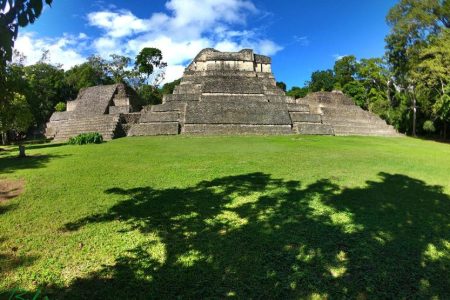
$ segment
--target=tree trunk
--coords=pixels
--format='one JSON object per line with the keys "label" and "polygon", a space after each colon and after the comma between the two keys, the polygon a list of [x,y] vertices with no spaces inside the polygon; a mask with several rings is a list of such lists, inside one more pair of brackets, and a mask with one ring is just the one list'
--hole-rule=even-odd
{"label": "tree trunk", "polygon": [[412,134],[415,138],[416,136],[416,117],[417,113],[416,100],[415,94],[413,94],[413,130]]}
{"label": "tree trunk", "polygon": [[387,82],[386,93],[387,99],[389,102],[392,107],[392,100],[390,94],[390,86],[391,82],[389,79]]}
{"label": "tree trunk", "polygon": [[25,148],[25,146],[21,144],[19,144],[19,158],[23,158],[26,157]]}
{"label": "tree trunk", "polygon": [[413,102],[412,108],[413,112],[413,130],[412,134],[415,138],[417,136],[416,134],[416,130],[417,112],[417,108],[416,93],[414,89],[414,86],[412,86],[411,94]]}
{"label": "tree trunk", "polygon": [[443,139],[446,140],[447,138],[447,123],[444,119],[443,124],[444,122],[443,127]]}
{"label": "tree trunk", "polygon": [[2,140],[2,144],[5,145],[7,144],[7,134],[6,132],[2,132],[1,135]]}

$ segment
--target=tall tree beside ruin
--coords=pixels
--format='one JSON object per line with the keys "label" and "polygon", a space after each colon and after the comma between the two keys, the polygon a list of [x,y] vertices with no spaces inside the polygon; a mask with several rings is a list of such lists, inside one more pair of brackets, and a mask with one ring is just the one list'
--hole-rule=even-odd
{"label": "tall tree beside ruin", "polygon": [[401,87],[409,96],[413,113],[413,135],[416,135],[417,93],[416,88],[419,83],[416,80],[412,75],[412,71],[419,62],[419,57],[421,49],[426,46],[429,36],[438,35],[444,28],[450,28],[450,0],[402,0],[390,10],[387,16],[387,21],[391,28],[391,32],[386,39],[386,54],[396,80],[397,85]]}
{"label": "tall tree beside ruin", "polygon": [[312,92],[326,91],[328,92],[332,91],[335,83],[335,79],[334,74],[332,70],[325,70],[323,71],[317,71],[313,72],[311,76],[311,80],[308,83],[309,90]]}
{"label": "tall tree beside ruin", "polygon": [[356,57],[352,55],[348,55],[350,56],[345,56],[335,62],[334,68],[335,80],[338,88],[342,88],[343,87],[348,83],[354,80],[354,76],[357,70],[357,64]]}
{"label": "tall tree beside ruin", "polygon": [[165,68],[167,67],[167,63],[163,61],[163,56],[161,50],[154,48],[147,48],[142,49],[136,57],[135,62],[135,70],[142,75],[144,83],[157,87],[164,80],[165,72]]}
{"label": "tall tree beside ruin", "polygon": [[8,85],[6,69],[6,65],[12,58],[14,44],[17,38],[19,27],[24,27],[31,23],[34,23],[35,21],[41,14],[44,4],[51,5],[52,0],[0,0],[0,110],[7,108],[3,107],[7,101],[12,101],[14,92]]}

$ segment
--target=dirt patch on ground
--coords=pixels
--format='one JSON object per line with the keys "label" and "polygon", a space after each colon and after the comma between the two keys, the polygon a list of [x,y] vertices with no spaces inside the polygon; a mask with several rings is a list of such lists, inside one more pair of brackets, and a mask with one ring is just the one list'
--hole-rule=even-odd
{"label": "dirt patch on ground", "polygon": [[0,179],[0,202],[4,201],[9,200],[18,196],[24,191],[25,181],[23,180],[18,180]]}

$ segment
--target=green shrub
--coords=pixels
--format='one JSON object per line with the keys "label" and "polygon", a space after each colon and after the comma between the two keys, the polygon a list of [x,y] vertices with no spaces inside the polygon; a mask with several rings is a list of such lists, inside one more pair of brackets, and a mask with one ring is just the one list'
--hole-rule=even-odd
{"label": "green shrub", "polygon": [[77,135],[79,136],[72,137],[70,138],[68,143],[72,145],[76,145],[93,144],[99,144],[103,142],[103,138],[101,134],[97,132],[92,132],[94,133],[84,133]]}
{"label": "green shrub", "polygon": [[428,120],[426,121],[425,121],[423,125],[423,129],[425,132],[432,133],[436,131],[433,121],[429,120]]}
{"label": "green shrub", "polygon": [[64,102],[61,102],[57,103],[55,107],[55,111],[60,112],[66,111],[66,104]]}

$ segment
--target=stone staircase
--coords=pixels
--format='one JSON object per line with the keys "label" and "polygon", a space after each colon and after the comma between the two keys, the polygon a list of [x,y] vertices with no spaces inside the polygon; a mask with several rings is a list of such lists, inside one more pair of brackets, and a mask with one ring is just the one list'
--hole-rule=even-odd
{"label": "stone staircase", "polygon": [[126,136],[143,136],[166,135],[175,135],[179,134],[183,123],[186,104],[181,102],[168,102],[163,104],[150,106],[141,111],[139,119],[132,124],[130,124],[126,130]]}
{"label": "stone staircase", "polygon": [[353,100],[347,96],[341,93],[335,93],[320,92],[307,95],[305,98],[297,99],[297,103],[309,106],[311,112],[320,115],[322,124],[331,127],[335,135],[363,135],[386,136],[401,136],[397,131],[378,116],[355,105]]}
{"label": "stone staircase", "polygon": [[72,113],[72,118],[77,119],[84,118],[90,116],[96,116],[108,113],[108,107],[113,104],[113,98],[115,93],[117,89],[117,85],[113,84],[115,85],[110,85],[90,87],[82,90],[77,98],[77,104],[76,109]]}
{"label": "stone staircase", "polygon": [[65,141],[72,137],[77,135],[81,133],[98,132],[102,135],[104,140],[111,140],[111,139],[119,136],[123,136],[122,129],[120,125],[120,115],[99,115],[97,116],[74,119],[67,120],[59,125],[57,129],[54,133],[54,141]]}
{"label": "stone staircase", "polygon": [[319,114],[315,114],[311,113],[309,105],[305,104],[288,104],[288,109],[289,113],[292,123],[292,129],[293,133],[309,135],[334,135],[334,131],[332,126],[323,123],[322,116]]}

